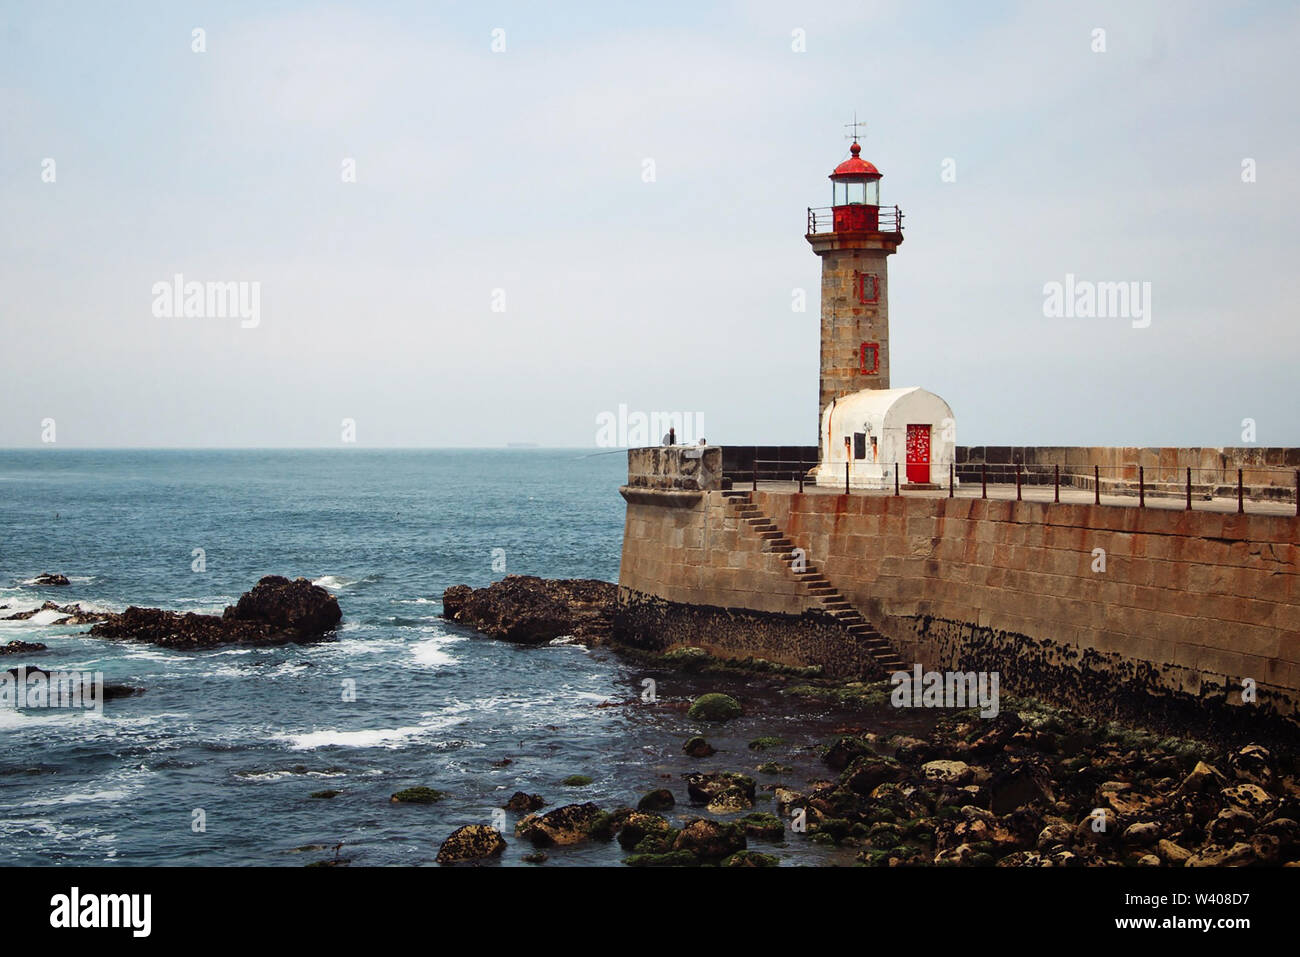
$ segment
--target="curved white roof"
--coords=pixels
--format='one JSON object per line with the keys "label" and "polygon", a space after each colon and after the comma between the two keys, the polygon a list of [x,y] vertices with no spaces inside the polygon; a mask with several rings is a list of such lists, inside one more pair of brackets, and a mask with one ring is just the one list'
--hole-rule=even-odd
{"label": "curved white roof", "polygon": [[849,431],[861,431],[865,423],[870,423],[874,429],[899,427],[912,422],[933,422],[952,417],[951,409],[943,398],[919,387],[880,390],[865,389],[839,398],[829,405],[823,416],[823,433],[833,424]]}

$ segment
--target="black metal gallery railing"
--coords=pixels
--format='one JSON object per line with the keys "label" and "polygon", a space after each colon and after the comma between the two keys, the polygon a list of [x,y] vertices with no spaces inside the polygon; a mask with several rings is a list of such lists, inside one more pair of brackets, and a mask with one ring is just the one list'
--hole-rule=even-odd
{"label": "black metal gallery railing", "polygon": [[[846,206],[807,208],[807,234],[812,235],[833,233],[838,231],[855,232],[901,233],[903,228],[903,214],[898,206],[874,206],[859,204],[851,204]],[[836,210],[840,211],[837,217]]]}

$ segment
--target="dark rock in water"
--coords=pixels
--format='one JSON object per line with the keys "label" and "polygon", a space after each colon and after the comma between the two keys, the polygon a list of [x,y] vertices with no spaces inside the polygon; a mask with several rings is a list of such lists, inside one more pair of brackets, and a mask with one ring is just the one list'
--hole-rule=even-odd
{"label": "dark rock in water", "polygon": [[673,842],[673,851],[687,851],[704,860],[720,860],[746,848],[747,843],[744,829],[740,824],[726,823],[704,819],[695,819],[685,824]]}
{"label": "dark rock in water", "polygon": [[337,626],[342,616],[337,600],[325,589],[301,578],[292,581],[282,576],[265,576],[251,590],[242,595],[235,606],[227,607],[222,616],[223,621],[249,622],[269,626],[274,632],[308,638],[323,635]]}
{"label": "dark rock in water", "polygon": [[458,828],[442,843],[436,858],[438,864],[448,864],[499,856],[503,852],[507,845],[500,832],[490,826],[478,824],[472,824]]}
{"label": "dark rock in water", "polygon": [[160,646],[184,650],[209,648],[229,643],[270,645],[288,642],[306,642],[322,639],[338,625],[342,616],[337,600],[324,589],[302,578],[291,581],[281,576],[266,576],[220,616],[131,607],[121,614],[111,614],[91,628],[90,634],[98,637],[149,642]]}
{"label": "dark rock in water", "polygon": [[714,748],[708,743],[706,739],[700,736],[696,736],[687,740],[683,746],[683,750],[689,757],[702,758],[710,756],[716,753]]}
{"label": "dark rock in water", "polygon": [[446,797],[446,793],[438,790],[422,786],[417,786],[394,793],[390,799],[390,803],[432,804],[436,803]]}
{"label": "dark rock in water", "polygon": [[[110,682],[105,682],[102,688],[102,701],[106,701],[143,694],[146,689],[142,687]],[[5,670],[16,682],[24,672],[28,679],[32,676],[38,674],[44,676],[48,682],[50,678],[50,671],[41,668],[28,666],[13,667]],[[70,678],[75,678],[84,673],[79,671],[67,672]],[[87,692],[92,692],[91,687],[82,690],[83,701]]]}
{"label": "dark rock in water", "polygon": [[724,789],[708,802],[707,809],[711,812],[719,814],[728,814],[749,809],[754,806],[753,797],[742,788],[733,786]]}
{"label": "dark rock in water", "polygon": [[253,642],[266,636],[266,631],[241,623],[241,627],[232,627],[216,616],[191,613],[181,614],[161,609],[130,606],[120,614],[115,614],[90,628],[90,635],[105,638],[146,642],[160,646],[184,650],[215,647],[229,642]]}
{"label": "dark rock in water", "polygon": [[45,611],[55,611],[64,617],[53,620],[50,624],[63,625],[77,625],[103,621],[108,617],[108,613],[94,612],[82,609],[80,605],[75,603],[63,606],[47,600],[38,608],[16,613],[0,618],[0,620],[28,620]]}
{"label": "dark rock in water", "polygon": [[591,837],[593,829],[601,823],[602,811],[595,803],[565,805],[544,815],[531,815],[518,823],[515,830],[516,835],[529,839],[535,846],[566,845],[578,843]]}
{"label": "dark rock in water", "polygon": [[734,697],[721,693],[707,693],[695,699],[688,711],[688,717],[699,721],[721,722],[740,717],[743,712],[741,705]]}
{"label": "dark rock in water", "polygon": [[545,805],[545,800],[539,795],[531,795],[521,791],[516,791],[503,807],[515,813],[530,813],[539,809]]}
{"label": "dark rock in water", "polygon": [[132,686],[116,683],[105,683],[103,690],[103,696],[104,700],[110,700],[143,694],[146,689],[138,686]]}
{"label": "dark rock in water", "polygon": [[722,861],[721,866],[726,867],[772,867],[779,866],[779,858],[773,855],[752,851],[742,850],[733,854]]}
{"label": "dark rock in water", "polygon": [[693,801],[710,805],[733,790],[746,798],[751,806],[755,796],[756,784],[752,778],[735,772],[713,772],[711,773],[694,773],[685,775],[689,794]]}
{"label": "dark rock in water", "polygon": [[669,808],[675,805],[675,799],[671,791],[665,788],[659,788],[649,792],[641,798],[637,806],[637,811],[648,812],[654,812]]}
{"label": "dark rock in water", "polygon": [[739,822],[743,827],[748,837],[772,841],[778,841],[784,839],[785,829],[783,822],[775,815],[763,812],[755,812],[742,817]]}
{"label": "dark rock in water", "polygon": [[682,850],[663,853],[639,853],[633,854],[624,860],[625,865],[633,867],[686,867],[695,866],[700,863],[699,858],[691,852]]}
{"label": "dark rock in water", "polygon": [[855,758],[849,766],[844,769],[843,782],[849,789],[858,794],[868,795],[880,784],[896,782],[902,779],[904,770],[896,760],[870,753]]}
{"label": "dark rock in water", "polygon": [[665,853],[671,850],[671,843],[675,835],[669,821],[660,815],[639,811],[626,815],[616,838],[622,847],[628,850],[637,850],[641,853]]}
{"label": "dark rock in water", "polygon": [[37,586],[44,586],[61,587],[71,585],[69,580],[64,574],[58,574],[42,573],[33,580],[33,584]]}
{"label": "dark rock in water", "polygon": [[858,738],[845,736],[840,738],[829,748],[824,756],[825,763],[834,770],[843,771],[855,758],[866,755],[875,755],[868,743]]}
{"label": "dark rock in water", "polygon": [[47,646],[41,643],[30,643],[17,640],[14,640],[4,645],[0,645],[0,655],[6,655],[22,653],[33,653],[47,650]]}
{"label": "dark rock in water", "polygon": [[64,605],[57,610],[69,616],[54,622],[58,625],[80,625],[97,623],[107,619],[109,613],[83,610],[79,604]]}
{"label": "dark rock in water", "polygon": [[443,617],[467,625],[489,636],[523,644],[543,644],[563,636],[588,645],[603,643],[609,636],[618,587],[611,583],[587,579],[553,580],[521,575],[510,575],[486,588],[472,589],[464,584],[448,588],[443,594]]}

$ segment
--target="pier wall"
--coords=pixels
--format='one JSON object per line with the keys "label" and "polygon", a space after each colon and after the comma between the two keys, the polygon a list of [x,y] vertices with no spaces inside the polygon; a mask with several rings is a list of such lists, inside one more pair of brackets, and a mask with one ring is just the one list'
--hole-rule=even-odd
{"label": "pier wall", "polygon": [[[1267,712],[1294,721],[1300,689],[1300,518],[1280,516],[936,497],[760,491],[751,500],[895,647],[904,660],[939,669],[999,671],[1003,689],[1097,711],[1208,710],[1216,721],[1241,722]],[[821,664],[834,674],[870,671],[870,659],[834,628],[814,597],[735,515],[721,489],[678,490],[629,487],[616,636],[644,646],[698,645],[731,656],[755,655],[790,664]]]}

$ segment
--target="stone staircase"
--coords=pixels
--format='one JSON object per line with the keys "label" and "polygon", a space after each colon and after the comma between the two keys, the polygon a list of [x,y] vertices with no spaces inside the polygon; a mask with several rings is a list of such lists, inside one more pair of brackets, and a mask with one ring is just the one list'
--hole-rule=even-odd
{"label": "stone staircase", "polygon": [[804,588],[809,596],[817,601],[828,615],[836,619],[856,643],[863,645],[872,658],[887,674],[907,668],[886,637],[878,632],[814,565],[805,561],[801,569],[796,567],[795,544],[753,503],[750,491],[729,490],[722,493],[734,514],[764,541],[764,551],[777,554],[793,576]]}

